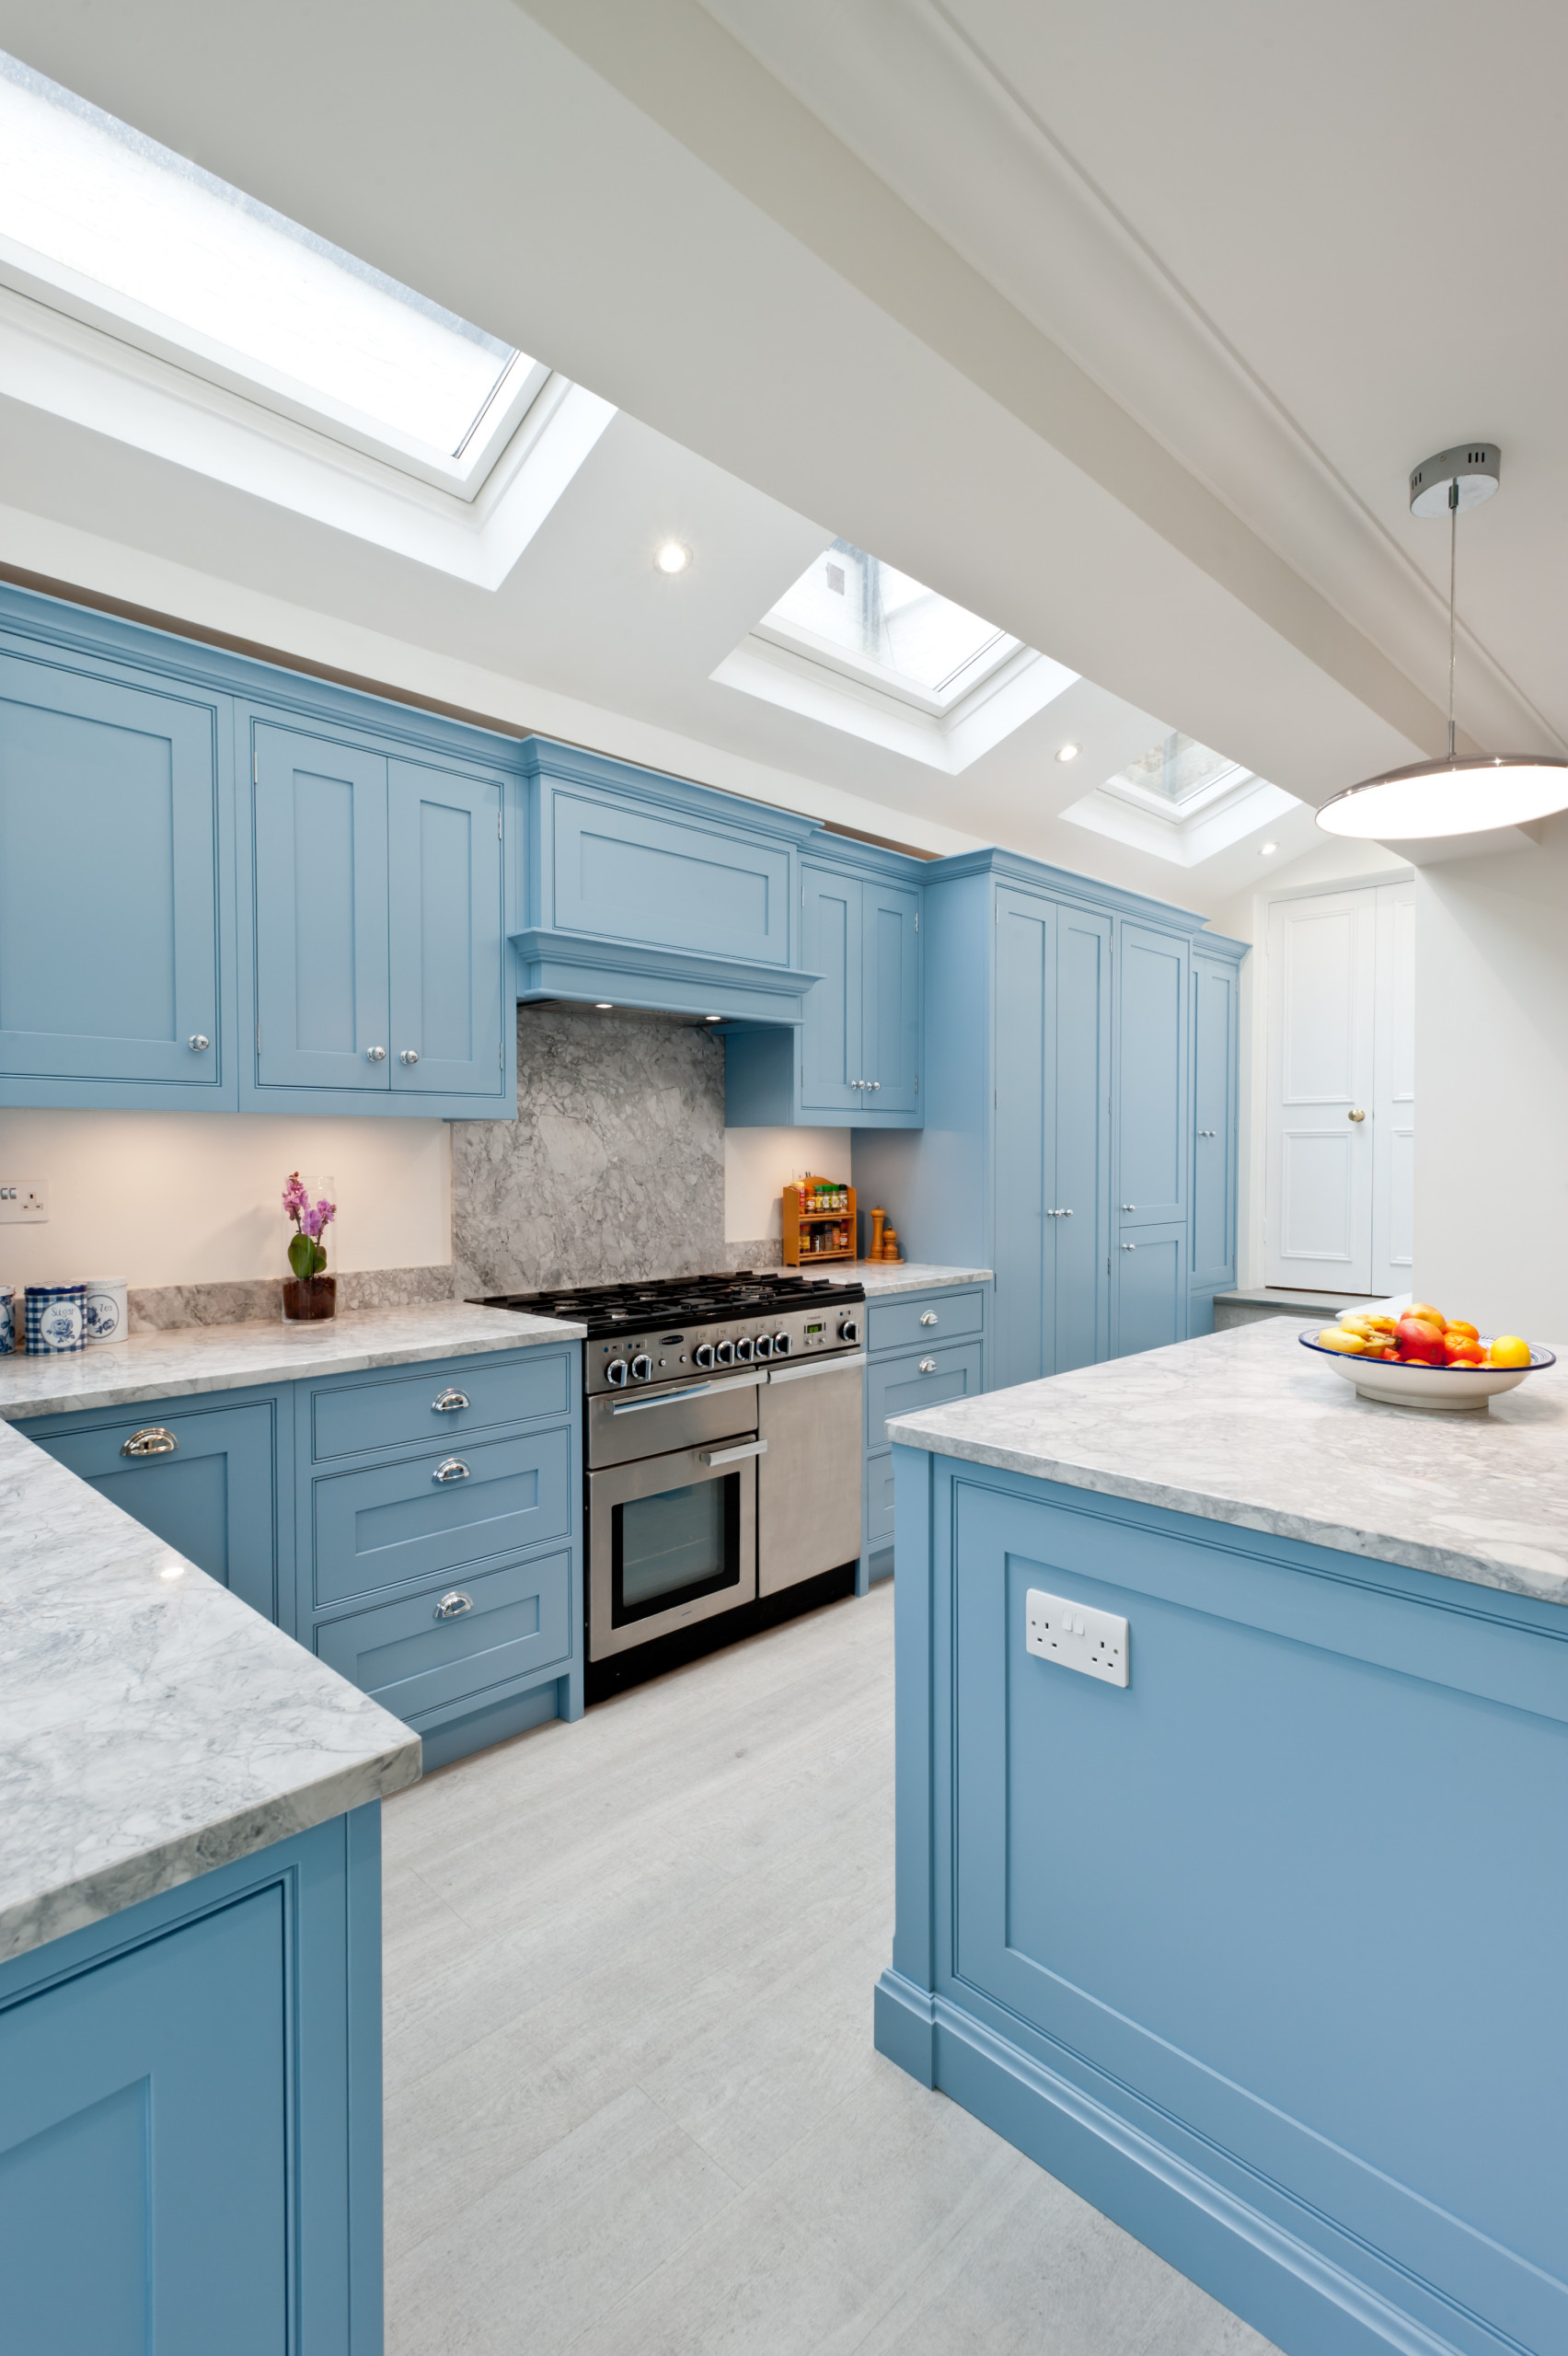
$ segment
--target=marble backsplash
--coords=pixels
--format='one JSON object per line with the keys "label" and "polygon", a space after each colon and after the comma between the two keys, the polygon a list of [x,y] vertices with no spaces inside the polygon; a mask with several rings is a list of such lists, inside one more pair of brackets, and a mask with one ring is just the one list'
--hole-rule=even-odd
{"label": "marble backsplash", "polygon": [[704,1026],[525,1005],[518,1007],[518,1121],[453,1124],[454,1253],[457,1290],[466,1295],[778,1265],[778,1242],[726,1243],[724,1233],[724,1050],[722,1039]]}
{"label": "marble backsplash", "polygon": [[[128,1325],[131,1332],[224,1324],[258,1320],[282,1319],[282,1276],[132,1288],[128,1292]],[[337,1306],[341,1310],[407,1306],[452,1299],[454,1269],[445,1264],[427,1266],[344,1272],[337,1276]]]}

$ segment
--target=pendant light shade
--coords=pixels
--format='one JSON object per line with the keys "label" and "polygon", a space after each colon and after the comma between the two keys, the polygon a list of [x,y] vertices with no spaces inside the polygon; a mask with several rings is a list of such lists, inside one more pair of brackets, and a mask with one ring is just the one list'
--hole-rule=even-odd
{"label": "pendant light shade", "polygon": [[1366,839],[1412,840],[1465,834],[1526,824],[1568,808],[1568,760],[1529,756],[1498,756],[1422,762],[1394,770],[1342,791],[1317,812],[1318,826],[1332,835]]}
{"label": "pendant light shade", "polygon": [[1332,835],[1365,839],[1404,841],[1475,834],[1520,826],[1568,809],[1568,759],[1529,755],[1458,756],[1455,750],[1454,689],[1456,643],[1457,515],[1493,496],[1501,480],[1498,445],[1477,442],[1442,451],[1412,469],[1409,481],[1411,512],[1421,516],[1449,515],[1450,558],[1447,751],[1445,759],[1424,761],[1385,773],[1337,793],[1317,812],[1317,825]]}

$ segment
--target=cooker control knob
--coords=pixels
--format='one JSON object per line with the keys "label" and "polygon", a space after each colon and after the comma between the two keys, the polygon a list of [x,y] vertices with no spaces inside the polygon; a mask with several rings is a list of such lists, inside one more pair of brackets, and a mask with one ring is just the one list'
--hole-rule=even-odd
{"label": "cooker control knob", "polygon": [[717,1345],[716,1356],[717,1363],[721,1366],[729,1366],[734,1362],[735,1346],[732,1341],[725,1340]]}
{"label": "cooker control knob", "polygon": [[756,1337],[755,1345],[755,1356],[759,1360],[765,1361],[772,1357],[774,1345],[772,1337],[764,1334]]}
{"label": "cooker control knob", "polygon": [[704,1344],[698,1346],[694,1353],[694,1363],[697,1368],[704,1370],[712,1369],[715,1363],[715,1351],[712,1345]]}
{"label": "cooker control knob", "polygon": [[645,1382],[651,1380],[652,1372],[651,1358],[645,1353],[640,1353],[632,1359],[630,1369],[631,1379],[638,1382]]}
{"label": "cooker control knob", "polygon": [[859,1340],[859,1327],[858,1320],[851,1316],[845,1316],[840,1319],[837,1331],[837,1336],[840,1341],[852,1344]]}
{"label": "cooker control knob", "polygon": [[605,1377],[607,1383],[613,1387],[625,1387],[628,1380],[628,1366],[624,1358],[618,1358],[610,1362],[605,1369]]}
{"label": "cooker control knob", "polygon": [[772,1337],[772,1345],[773,1355],[777,1357],[785,1357],[790,1355],[791,1347],[791,1337],[787,1331],[780,1331]]}
{"label": "cooker control knob", "polygon": [[737,1340],[734,1349],[735,1360],[740,1363],[751,1363],[754,1356],[754,1343],[752,1337],[746,1336]]}

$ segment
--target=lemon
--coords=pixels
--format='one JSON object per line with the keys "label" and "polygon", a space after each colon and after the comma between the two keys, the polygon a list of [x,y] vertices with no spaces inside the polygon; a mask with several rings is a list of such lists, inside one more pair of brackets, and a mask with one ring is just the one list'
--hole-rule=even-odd
{"label": "lemon", "polygon": [[1512,1369],[1529,1366],[1531,1358],[1530,1345],[1521,1337],[1512,1334],[1495,1336],[1490,1344],[1487,1355],[1490,1366]]}

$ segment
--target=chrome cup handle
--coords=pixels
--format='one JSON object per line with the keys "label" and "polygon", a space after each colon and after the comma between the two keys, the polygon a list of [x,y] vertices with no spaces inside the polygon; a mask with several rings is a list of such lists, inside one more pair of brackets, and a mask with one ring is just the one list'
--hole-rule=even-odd
{"label": "chrome cup handle", "polygon": [[460,1460],[449,1456],[432,1472],[432,1479],[435,1483],[442,1484],[470,1477],[470,1468]]}
{"label": "chrome cup handle", "polygon": [[140,1429],[129,1437],[122,1444],[120,1452],[123,1458],[149,1458],[177,1452],[179,1443],[177,1436],[163,1426],[148,1426]]}
{"label": "chrome cup handle", "polygon": [[438,1621],[448,1621],[462,1616],[473,1608],[473,1599],[466,1592],[454,1589],[444,1595],[433,1610],[433,1617]]}

